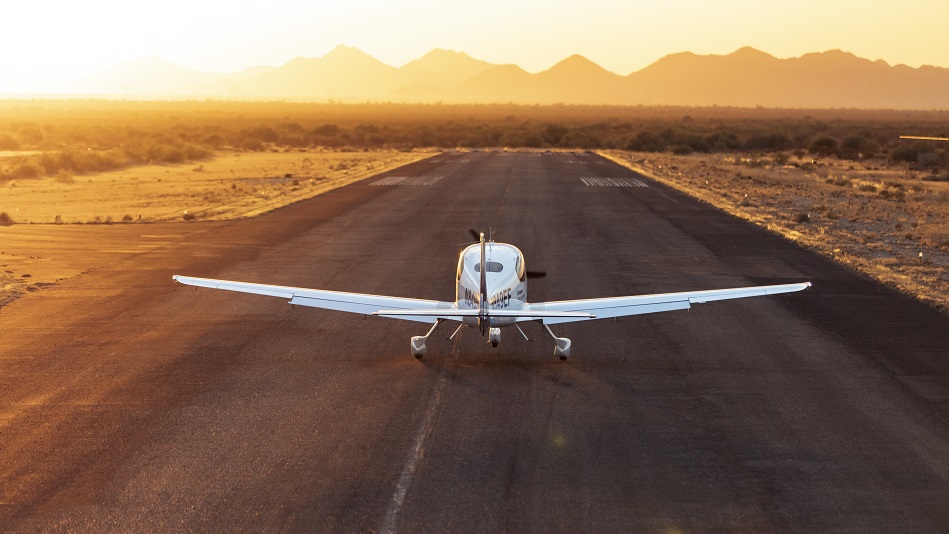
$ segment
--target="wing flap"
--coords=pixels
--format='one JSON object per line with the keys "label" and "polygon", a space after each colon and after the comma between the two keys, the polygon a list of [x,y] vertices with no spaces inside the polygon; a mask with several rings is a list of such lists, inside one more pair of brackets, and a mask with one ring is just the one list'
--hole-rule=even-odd
{"label": "wing flap", "polygon": [[[500,317],[515,318],[519,321],[539,320],[545,318],[574,318],[578,320],[596,318],[596,316],[586,312],[558,311],[537,311],[529,309],[525,310],[491,310],[486,314],[490,317]],[[479,310],[474,309],[452,310],[439,310],[380,310],[372,313],[373,315],[388,316],[409,316],[430,314],[445,318],[454,317],[479,317]]]}
{"label": "wing flap", "polygon": [[[290,304],[306,306],[352,313],[367,314],[382,310],[441,310],[450,311],[455,309],[454,303],[439,301],[394,297],[379,295],[322,290],[201,278],[176,275],[172,279],[186,285],[254,294],[288,299]],[[439,316],[425,315],[414,315],[398,316],[392,315],[393,318],[433,324]]]}
{"label": "wing flap", "polygon": [[[698,291],[619,297],[536,303],[530,305],[531,310],[583,312],[593,314],[598,319],[690,309],[691,305],[723,300],[787,293],[804,290],[811,286],[810,282],[803,283]],[[555,324],[590,319],[565,317],[544,319],[545,324]]]}

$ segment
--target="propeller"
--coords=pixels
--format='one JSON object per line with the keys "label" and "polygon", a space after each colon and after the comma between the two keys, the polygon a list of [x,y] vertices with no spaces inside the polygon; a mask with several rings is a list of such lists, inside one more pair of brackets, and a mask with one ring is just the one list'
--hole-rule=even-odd
{"label": "propeller", "polygon": [[[546,276],[546,271],[538,270],[529,270],[525,272],[528,279],[533,279],[542,278]],[[470,228],[469,232],[476,242],[480,242],[480,232],[474,228]]]}

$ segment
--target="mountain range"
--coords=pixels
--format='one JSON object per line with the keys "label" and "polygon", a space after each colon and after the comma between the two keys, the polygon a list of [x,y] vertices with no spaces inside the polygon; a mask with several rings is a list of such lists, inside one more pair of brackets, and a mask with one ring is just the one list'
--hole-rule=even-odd
{"label": "mountain range", "polygon": [[250,100],[480,104],[490,103],[649,106],[718,106],[822,109],[833,108],[882,109],[949,109],[949,69],[929,66],[914,68],[861,58],[838,49],[784,60],[746,46],[728,55],[698,55],[687,52],[669,55],[639,71],[621,77],[578,55],[571,56],[542,72],[530,73],[513,64],[499,65],[482,61],[460,52],[437,49],[396,69],[357,49],[341,45],[321,58],[296,58],[278,67],[254,67],[235,74],[208,73],[182,67],[155,57],[123,63],[62,88],[62,92],[77,95],[141,99],[164,98],[204,98]]}

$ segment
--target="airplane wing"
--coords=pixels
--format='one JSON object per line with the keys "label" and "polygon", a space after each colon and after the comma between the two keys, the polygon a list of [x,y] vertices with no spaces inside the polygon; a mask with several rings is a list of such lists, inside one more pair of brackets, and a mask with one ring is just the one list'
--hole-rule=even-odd
{"label": "airplane wing", "polygon": [[176,275],[172,278],[177,282],[187,285],[262,295],[288,299],[290,304],[334,310],[368,315],[388,311],[395,312],[417,310],[425,310],[430,315],[401,315],[397,313],[378,314],[400,319],[433,324],[438,319],[463,320],[454,304],[450,302],[394,297],[378,295],[342,292],[210,279]]}
{"label": "airplane wing", "polygon": [[[526,316],[534,311],[543,312],[568,312],[594,315],[596,319],[690,309],[691,305],[715,301],[796,292],[811,287],[810,281],[801,283],[698,291],[632,296],[534,303],[530,303],[530,311],[526,311],[522,314]],[[541,317],[544,324],[555,324],[593,319],[588,316],[565,316],[563,317]],[[529,317],[525,317],[517,321],[537,320]]]}

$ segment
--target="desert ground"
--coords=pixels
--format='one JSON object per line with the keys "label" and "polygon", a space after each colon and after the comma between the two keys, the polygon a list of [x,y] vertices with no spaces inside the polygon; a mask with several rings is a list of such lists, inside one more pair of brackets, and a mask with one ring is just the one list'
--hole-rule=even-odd
{"label": "desert ground", "polygon": [[432,152],[366,151],[331,151],[287,149],[263,152],[225,151],[208,160],[176,165],[154,165],[136,166],[113,171],[73,176],[58,176],[1,183],[0,212],[6,212],[17,223],[84,223],[157,222],[179,220],[228,220],[254,216],[429,156]]}
{"label": "desert ground", "polygon": [[606,157],[711,204],[734,215],[756,223],[944,310],[949,304],[949,182],[923,181],[924,174],[915,172],[904,166],[873,162],[865,164],[837,159],[776,161],[767,157],[758,158],[732,154],[681,155],[604,151]]}
{"label": "desert ground", "polygon": [[[430,156],[432,151],[311,151],[221,152],[209,160],[178,165],[149,165],[67,178],[49,177],[0,183],[0,213],[6,213],[15,224],[0,225],[0,306],[28,292],[34,292],[66,279],[209,229],[202,224],[185,224],[191,221],[220,221],[252,217]],[[147,223],[181,221],[180,231],[155,233]]]}

